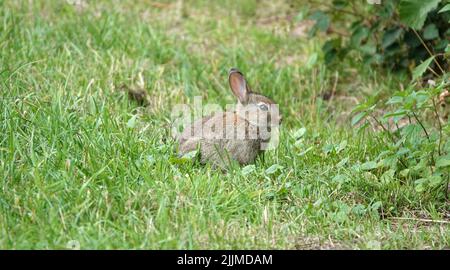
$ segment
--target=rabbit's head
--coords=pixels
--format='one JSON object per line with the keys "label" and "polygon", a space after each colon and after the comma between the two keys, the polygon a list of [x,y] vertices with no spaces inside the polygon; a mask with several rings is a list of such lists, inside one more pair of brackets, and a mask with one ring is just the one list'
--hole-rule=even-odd
{"label": "rabbit's head", "polygon": [[282,118],[279,112],[278,105],[271,99],[261,94],[252,91],[243,74],[237,68],[232,68],[229,72],[229,81],[230,87],[233,93],[238,99],[238,103],[236,107],[236,111],[239,116],[247,120],[250,124],[261,127],[265,127],[278,126],[281,122]]}

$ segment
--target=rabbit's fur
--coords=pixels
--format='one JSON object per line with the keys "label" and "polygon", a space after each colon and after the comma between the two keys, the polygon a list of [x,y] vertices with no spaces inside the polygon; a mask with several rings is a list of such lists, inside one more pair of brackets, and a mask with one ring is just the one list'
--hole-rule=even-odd
{"label": "rabbit's fur", "polygon": [[[272,114],[272,109],[275,104],[272,100],[260,94],[251,91],[242,73],[238,70],[234,68],[229,71],[229,81],[230,87],[233,93],[238,99],[238,103],[234,111],[220,112],[197,120],[185,129],[179,138],[179,151],[181,155],[199,149],[202,163],[210,162],[214,165],[223,169],[231,162],[235,161],[242,165],[252,163],[261,151],[261,144],[270,141],[271,123],[280,124],[281,118],[277,112],[274,118]],[[255,118],[257,114],[259,118]]]}

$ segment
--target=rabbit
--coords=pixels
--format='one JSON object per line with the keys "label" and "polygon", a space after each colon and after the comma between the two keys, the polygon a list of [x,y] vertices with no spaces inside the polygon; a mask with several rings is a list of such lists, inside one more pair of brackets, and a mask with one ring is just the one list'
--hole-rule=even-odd
{"label": "rabbit", "polygon": [[441,107],[441,109],[440,120],[442,124],[445,124],[448,120],[450,113],[450,92],[449,90],[445,90],[440,94],[439,99],[438,101]]}
{"label": "rabbit", "polygon": [[252,91],[249,86],[242,73],[237,68],[231,68],[228,75],[229,84],[233,94],[238,100],[235,110],[216,113],[197,120],[188,127],[184,129],[179,138],[179,153],[182,155],[199,149],[201,163],[204,164],[210,162],[216,167],[226,169],[227,163],[236,162],[241,165],[247,165],[253,163],[258,155],[263,151],[263,145],[270,140],[271,127],[280,125],[282,119],[278,112],[275,102],[263,95]]}

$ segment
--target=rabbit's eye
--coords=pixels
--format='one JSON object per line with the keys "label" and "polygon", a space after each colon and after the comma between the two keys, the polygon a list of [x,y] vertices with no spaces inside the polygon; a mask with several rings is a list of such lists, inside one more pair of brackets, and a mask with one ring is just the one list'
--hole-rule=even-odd
{"label": "rabbit's eye", "polygon": [[259,106],[260,109],[264,111],[268,111],[268,106],[266,104],[262,103],[260,103]]}

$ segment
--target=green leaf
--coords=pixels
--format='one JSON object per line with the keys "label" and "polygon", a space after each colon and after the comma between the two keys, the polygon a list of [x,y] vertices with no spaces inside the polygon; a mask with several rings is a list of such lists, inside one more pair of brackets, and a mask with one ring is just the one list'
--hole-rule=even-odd
{"label": "green leaf", "polygon": [[243,175],[247,175],[255,171],[256,169],[256,167],[253,163],[252,165],[248,165],[244,167],[243,167],[241,171]]}
{"label": "green leaf", "polygon": [[407,148],[403,147],[399,149],[396,154],[398,157],[402,156],[410,152],[411,151]]}
{"label": "green leaf", "polygon": [[416,187],[415,185],[415,190],[420,193],[421,192],[425,191],[425,187],[427,180],[428,179],[422,178],[415,181],[415,183]]}
{"label": "green leaf", "polygon": [[334,149],[334,145],[332,144],[329,144],[325,145],[322,149],[322,150],[324,154],[328,154],[332,152]]}
{"label": "green leaf", "polygon": [[336,59],[338,55],[337,52],[337,50],[333,50],[326,52],[324,58],[326,64],[330,64],[334,62]]}
{"label": "green leaf", "polygon": [[441,39],[440,41],[439,39],[434,47],[434,50],[437,51],[445,51],[449,44],[450,43],[449,40],[447,40]]}
{"label": "green leaf", "polygon": [[362,112],[361,112],[356,115],[352,118],[351,125],[354,126],[360,122],[367,114],[368,113],[364,111]]}
{"label": "green leaf", "polygon": [[357,47],[359,47],[360,46],[362,41],[367,38],[369,34],[369,30],[368,28],[363,26],[360,26],[356,28],[351,37],[351,41],[352,46]]}
{"label": "green leaf", "polygon": [[402,109],[400,109],[394,112],[388,113],[387,113],[382,117],[384,118],[390,118],[396,116],[405,116],[407,115],[407,111]]}
{"label": "green leaf", "polygon": [[315,11],[309,18],[316,21],[313,31],[315,31],[319,30],[324,32],[327,31],[330,23],[330,19],[327,14],[321,11]]}
{"label": "green leaf", "polygon": [[339,223],[345,222],[348,218],[348,213],[344,211],[339,211],[335,213],[334,212],[333,219],[333,220]]}
{"label": "green leaf", "polygon": [[377,168],[377,163],[374,161],[368,161],[370,162],[363,163],[361,166],[361,170],[366,171],[371,170]]}
{"label": "green leaf", "polygon": [[190,160],[185,158],[175,157],[170,157],[169,160],[168,160],[170,164],[179,165],[188,163]]}
{"label": "green leaf", "polygon": [[399,96],[394,96],[390,98],[386,103],[387,105],[391,104],[395,104],[402,103],[403,101],[403,97]]}
{"label": "green leaf", "polygon": [[432,56],[418,66],[413,70],[413,80],[415,80],[422,76],[423,74],[429,66],[433,60],[434,58],[434,56]]}
{"label": "green leaf", "polygon": [[155,159],[153,155],[147,155],[146,158],[147,162],[151,165],[155,163]]}
{"label": "green leaf", "polygon": [[[379,0],[379,3],[383,5],[377,5],[382,7],[377,10],[379,10],[378,12],[380,17],[383,21],[390,20],[397,8],[398,3],[396,2],[398,1],[385,1]],[[371,0],[373,3],[374,1],[375,0]],[[369,2],[370,0],[366,0]]]}
{"label": "green leaf", "polygon": [[403,29],[401,28],[395,28],[393,29],[387,30],[383,36],[382,43],[382,48],[385,49],[391,45],[396,41],[397,41],[400,36],[403,32]]}
{"label": "green leaf", "polygon": [[335,165],[338,167],[342,167],[348,163],[349,159],[349,157],[347,157],[343,159],[337,164]]}
{"label": "green leaf", "polygon": [[440,157],[436,162],[436,167],[440,168],[442,167],[446,167],[450,166],[450,156],[443,156],[445,157]]}
{"label": "green leaf", "polygon": [[355,107],[354,108],[351,112],[354,113],[364,111],[368,109],[369,105],[366,103],[363,103],[359,104]]}
{"label": "green leaf", "polygon": [[278,164],[275,164],[269,167],[269,168],[265,170],[265,173],[269,175],[273,174],[278,171],[283,169],[283,166],[282,166]]}
{"label": "green leaf", "polygon": [[338,182],[336,183],[342,184],[348,181],[348,177],[346,175],[340,174],[335,176],[332,179],[333,182]]}
{"label": "green leaf", "polygon": [[401,171],[400,172],[399,174],[401,174],[399,175],[406,178],[410,172],[410,169],[405,169]]}
{"label": "green leaf", "polygon": [[340,153],[341,151],[345,149],[348,143],[347,140],[343,140],[339,145],[338,144],[335,150],[336,150],[336,153]]}
{"label": "green leaf", "polygon": [[193,150],[195,151],[191,151],[187,153],[186,153],[181,157],[184,159],[188,159],[188,160],[192,159],[196,157],[198,153],[198,150]]}
{"label": "green leaf", "polygon": [[306,132],[306,128],[303,127],[301,128],[295,132],[294,131],[293,137],[296,139],[300,139]]}
{"label": "green leaf", "polygon": [[308,59],[307,63],[306,61],[306,66],[307,68],[311,68],[315,65],[316,65],[318,58],[318,53],[313,53]]}
{"label": "green leaf", "polygon": [[306,154],[314,148],[312,146],[310,147],[298,154],[300,156],[302,156]]}
{"label": "green leaf", "polygon": [[378,211],[378,208],[379,210],[382,206],[382,202],[381,201],[377,201],[373,203],[370,207],[373,211]]}
{"label": "green leaf", "polygon": [[439,37],[439,32],[435,24],[428,24],[423,30],[423,36],[425,40],[431,40],[435,39]]}
{"label": "green leaf", "polygon": [[417,139],[417,138],[421,136],[422,130],[422,129],[419,124],[410,124],[401,129],[401,135],[404,137],[410,137],[415,139],[416,141]]}
{"label": "green leaf", "polygon": [[127,127],[132,129],[133,128],[136,126],[136,122],[137,114],[133,115],[127,122]]}
{"label": "green leaf", "polygon": [[370,42],[371,43],[368,43],[360,47],[360,51],[364,53],[364,54],[371,55],[375,54],[376,52],[376,45],[374,43]]}
{"label": "green leaf", "polygon": [[380,179],[383,183],[387,183],[391,182],[394,179],[395,171],[396,170],[390,169],[388,170],[384,173],[383,174]]}
{"label": "green leaf", "polygon": [[435,187],[439,186],[442,182],[442,177],[438,175],[434,175],[434,176],[427,177],[429,178],[427,179],[431,187]]}
{"label": "green leaf", "polygon": [[400,3],[399,10],[400,20],[408,26],[418,30],[422,28],[425,21],[429,12],[436,8],[441,0],[401,0]]}
{"label": "green leaf", "polygon": [[169,163],[172,164],[177,164],[179,165],[189,163],[197,156],[198,152],[198,150],[194,150],[184,154],[183,156],[179,157],[170,157],[169,159]]}
{"label": "green leaf", "polygon": [[334,7],[338,9],[342,9],[346,7],[348,5],[348,1],[342,0],[334,0],[332,4],[333,4]]}
{"label": "green leaf", "polygon": [[446,4],[441,10],[440,9],[438,13],[442,13],[445,12],[450,11],[450,4]]}
{"label": "green leaf", "polygon": [[336,38],[325,42],[326,43],[322,46],[322,50],[325,55],[324,58],[326,64],[331,64],[339,55],[338,56],[338,52],[341,48],[341,44],[342,42],[341,38]]}

